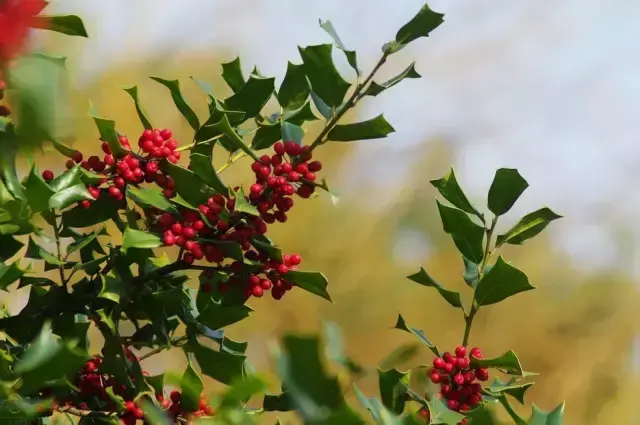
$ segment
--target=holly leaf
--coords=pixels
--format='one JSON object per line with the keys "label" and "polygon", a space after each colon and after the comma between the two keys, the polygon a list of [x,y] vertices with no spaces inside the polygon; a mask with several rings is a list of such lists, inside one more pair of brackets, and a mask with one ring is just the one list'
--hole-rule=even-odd
{"label": "holly leaf", "polygon": [[496,172],[488,194],[488,206],[491,212],[498,216],[502,215],[509,211],[524,191],[528,188],[529,184],[519,173],[516,169],[501,168]]}
{"label": "holly leaf", "polygon": [[138,94],[138,90],[137,86],[131,86],[133,87],[123,89],[131,96],[135,103],[135,107],[139,118],[145,129],[153,130],[153,126],[150,121],[147,117],[142,108],[139,99]]}
{"label": "holly leaf", "polygon": [[427,403],[430,414],[430,424],[437,424],[456,425],[463,420],[465,416],[457,412],[451,410],[439,399],[434,397],[430,400],[427,400]]}
{"label": "holly leaf", "polygon": [[198,403],[201,395],[204,389],[204,385],[199,375],[193,367],[191,360],[190,359],[188,365],[183,375],[180,383],[180,387],[182,396],[180,402],[183,407],[188,411],[194,411],[198,410]]}
{"label": "holly leaf", "polygon": [[414,282],[424,286],[431,287],[435,288],[446,301],[451,305],[458,308],[462,308],[462,303],[458,292],[448,290],[443,287],[429,276],[425,270],[421,267],[419,272],[406,277]]}
{"label": "holly leaf", "polygon": [[126,196],[134,201],[134,202],[142,207],[152,207],[164,211],[166,211],[177,214],[178,212],[174,205],[164,196],[160,190],[154,187],[147,187],[139,188],[133,185],[128,185],[126,191]]}
{"label": "holly leaf", "polygon": [[498,357],[478,359],[472,356],[471,359],[472,368],[493,368],[498,369],[508,374],[513,375],[523,376],[525,372],[523,370],[517,355],[511,350]]}
{"label": "holly leaf", "polygon": [[416,39],[422,37],[428,37],[430,33],[442,24],[444,15],[433,11],[425,4],[419,12],[406,24],[398,31],[394,41],[387,43],[382,47],[385,54],[392,54],[397,52],[405,46]]}
{"label": "holly leaf", "polygon": [[171,163],[167,161],[162,161],[160,168],[174,179],[175,191],[186,201],[192,205],[206,204],[207,200],[216,192],[207,185],[207,184],[192,171],[180,166]]}
{"label": "holly leaf", "polygon": [[115,121],[105,119],[97,116],[95,112],[92,103],[90,109],[90,114],[93,118],[100,134],[101,139],[107,142],[111,151],[116,158],[119,158],[126,155],[128,152],[121,144],[115,128]]}
{"label": "holly leaf", "polygon": [[522,404],[524,404],[524,398],[526,391],[535,383],[524,383],[516,384],[512,382],[508,383],[503,382],[499,379],[495,379],[493,383],[490,387],[485,389],[490,394],[496,397],[504,393],[512,396]]}
{"label": "holly leaf", "polygon": [[453,167],[449,171],[444,177],[440,179],[429,181],[449,203],[467,213],[478,216],[480,219],[482,216],[470,203],[457,181]]}
{"label": "holly leaf", "polygon": [[394,369],[392,369],[385,371],[378,369],[378,379],[381,399],[384,406],[394,413],[400,415],[404,410],[407,399],[407,389],[409,382],[409,373],[404,373]]}
{"label": "holly leaf", "polygon": [[49,204],[49,200],[55,193],[51,187],[47,184],[41,176],[37,174],[37,170],[34,165],[31,170],[29,175],[24,185],[24,190],[27,201],[33,213],[38,213],[48,208]]}
{"label": "holly leaf", "polygon": [[282,139],[282,126],[279,121],[274,124],[268,123],[258,124],[258,128],[255,134],[251,144],[251,148],[255,150],[260,150],[269,148],[278,141]]}
{"label": "holly leaf", "polygon": [[266,411],[273,411],[286,412],[290,411],[295,410],[295,406],[285,390],[283,393],[275,395],[273,394],[265,394],[262,407]]}
{"label": "holly leaf", "polygon": [[328,133],[327,138],[331,141],[352,141],[374,139],[385,138],[389,134],[395,132],[393,128],[385,119],[382,114],[368,121],[350,124],[337,125]]}
{"label": "holly leaf", "polygon": [[426,336],[423,331],[409,326],[401,315],[399,313],[396,324],[394,328],[410,333],[417,337],[424,344],[437,356],[440,357],[440,353],[438,349]]}
{"label": "holly leaf", "polygon": [[222,63],[221,65],[223,69],[222,76],[225,81],[234,92],[238,92],[245,84],[245,80],[242,72],[241,63],[240,57],[238,55],[233,61],[226,63]]}
{"label": "holly leaf", "polygon": [[421,78],[421,76],[415,69],[415,62],[413,62],[404,70],[399,74],[384,82],[379,84],[374,81],[372,81],[368,88],[364,93],[365,96],[372,96],[374,97],[386,90],[394,86],[403,80],[408,78],[413,79]]}
{"label": "holly leaf", "polygon": [[333,39],[336,47],[337,47],[345,53],[347,60],[358,76],[360,75],[360,71],[357,64],[357,56],[355,51],[347,49],[337,33],[333,25],[330,21],[325,21],[319,20],[320,27],[328,33]]}
{"label": "holly leaf", "polygon": [[525,241],[534,237],[540,233],[553,221],[562,217],[546,207],[544,207],[525,216],[514,226],[504,234],[497,236],[496,243],[496,249],[504,244],[520,245],[524,243]]}
{"label": "holly leaf", "polygon": [[485,231],[483,227],[478,225],[471,220],[468,215],[458,209],[446,206],[436,201],[443,225],[443,230],[453,238],[454,243],[459,251],[464,257],[477,264],[481,262],[484,256],[483,247],[483,240]]}
{"label": "holly leaf", "polygon": [[75,15],[60,15],[50,16],[43,15],[34,17],[31,26],[34,28],[42,29],[56,32],[72,36],[88,37],[85,27],[81,18]]}
{"label": "holly leaf", "polygon": [[[336,108],[341,105],[348,90],[351,85],[340,75],[333,62],[332,55],[332,44],[322,44],[299,49],[303,62],[305,72],[310,83],[312,91],[330,108]],[[321,109],[320,112],[324,114]]]}
{"label": "holly leaf", "polygon": [[536,288],[530,284],[526,275],[521,271],[508,263],[500,256],[492,268],[482,276],[477,286],[473,297],[480,306],[494,304],[499,302],[518,293],[534,289]]}
{"label": "holly leaf", "polygon": [[312,100],[314,104],[318,110],[325,118],[327,121],[333,117],[333,109],[326,104],[317,94],[312,91],[310,94]]}
{"label": "holly leaf", "polygon": [[296,110],[300,108],[306,103],[310,93],[309,84],[304,69],[304,65],[298,65],[288,62],[286,73],[277,95],[278,101],[282,108],[288,110]]}
{"label": "holly leaf", "polygon": [[528,425],[563,425],[563,418],[565,403],[563,402],[553,410],[549,412],[546,412],[540,409],[534,404],[532,407],[532,413],[531,417],[528,422]]}
{"label": "holly leaf", "polygon": [[241,321],[248,317],[254,311],[246,305],[224,305],[214,302],[209,302],[197,318],[198,321],[209,328],[214,330],[221,329],[225,327]]}
{"label": "holly leaf", "polygon": [[49,208],[62,210],[78,202],[85,200],[95,200],[84,184],[78,184],[60,191],[53,195],[49,200]]}
{"label": "holly leaf", "polygon": [[127,228],[124,233],[123,240],[122,249],[125,253],[129,248],[138,248],[143,249],[156,248],[162,246],[162,242],[159,236],[154,234],[138,230]]}
{"label": "holly leaf", "polygon": [[[143,399],[139,402],[140,407],[143,411],[145,415],[145,419],[149,422],[150,425],[171,425],[172,422],[164,411],[153,403],[147,400]],[[91,425],[95,425],[92,422]]]}
{"label": "holly leaf", "polygon": [[255,153],[249,148],[245,145],[242,139],[232,128],[227,115],[225,114],[221,120],[221,121],[210,126],[212,130],[227,136],[228,142],[233,146],[233,151],[237,150],[241,150],[253,158],[254,160],[259,161],[259,159]]}
{"label": "holly leaf", "polygon": [[177,108],[193,129],[194,131],[198,131],[200,124],[199,120],[196,114],[184,98],[180,89],[180,85],[178,80],[167,80],[157,77],[151,77],[151,79],[163,85],[169,89],[174,103]]}
{"label": "holly leaf", "polygon": [[185,348],[194,354],[203,374],[207,375],[215,380],[224,384],[231,385],[234,381],[242,376],[245,362],[247,356],[215,351],[196,343],[191,343]]}
{"label": "holly leaf", "polygon": [[251,75],[246,83],[233,95],[225,100],[224,103],[226,109],[245,112],[245,119],[256,117],[267,103],[273,94],[275,81],[275,77],[268,78]]}
{"label": "holly leaf", "polygon": [[283,277],[288,281],[305,290],[329,301],[329,302],[333,302],[327,291],[328,282],[326,278],[322,273],[316,272],[292,271],[288,271]]}
{"label": "holly leaf", "polygon": [[59,141],[54,139],[52,143],[54,147],[59,153],[68,158],[72,158],[76,150],[70,147]]}

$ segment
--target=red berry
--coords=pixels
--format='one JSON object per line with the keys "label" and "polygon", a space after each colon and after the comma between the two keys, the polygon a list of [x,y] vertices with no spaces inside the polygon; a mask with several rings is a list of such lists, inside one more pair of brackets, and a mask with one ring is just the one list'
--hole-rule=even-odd
{"label": "red berry", "polygon": [[182,234],[183,230],[183,228],[181,224],[179,223],[175,223],[171,226],[171,230],[173,234],[178,235]]}
{"label": "red berry", "polygon": [[74,151],[71,157],[72,158],[74,162],[78,163],[82,162],[83,158],[83,156],[81,152],[76,150],[77,151]]}
{"label": "red berry", "polygon": [[456,357],[461,358],[466,356],[466,348],[463,346],[458,346],[457,348],[456,346],[455,353]]}
{"label": "red berry", "polygon": [[289,265],[292,266],[296,266],[300,264],[301,262],[301,256],[297,254],[291,254],[290,257],[290,261]]}
{"label": "red berry", "polygon": [[439,373],[435,371],[432,371],[430,374],[430,378],[433,383],[440,383],[441,379],[441,377]]}
{"label": "red berry", "polygon": [[67,169],[70,169],[74,167],[75,166],[75,162],[71,159],[70,159],[66,161],[65,165]]}
{"label": "red berry", "polygon": [[275,152],[279,155],[284,155],[285,151],[285,147],[283,143],[279,141],[274,144],[274,148]]}
{"label": "red berry", "polygon": [[188,264],[186,265],[192,265],[195,260],[194,256],[190,253],[185,253],[183,259],[184,263]]}
{"label": "red berry", "polygon": [[459,409],[460,405],[460,403],[456,400],[448,400],[447,404],[449,408],[450,409],[456,411]]}
{"label": "red berry", "polygon": [[264,292],[264,291],[261,286],[255,286],[251,288],[251,292],[253,296],[258,297],[262,297]]}
{"label": "red berry", "polygon": [[200,231],[204,229],[205,227],[205,223],[201,220],[196,220],[192,225],[193,230],[198,231]]}
{"label": "red berry", "polygon": [[110,186],[108,190],[109,195],[114,198],[117,198],[121,196],[121,190],[114,186]]}
{"label": "red berry", "polygon": [[125,410],[130,411],[128,412],[133,412],[136,408],[135,403],[132,401],[126,401],[124,405]]}
{"label": "red berry", "polygon": [[446,363],[444,368],[445,372],[450,373],[452,373],[454,369],[454,365],[450,363]]}
{"label": "red berry", "polygon": [[442,357],[445,362],[448,363],[455,364],[456,361],[452,354],[449,352],[445,352]]}
{"label": "red berry", "polygon": [[192,239],[196,236],[196,232],[193,228],[189,227],[185,227],[182,231],[182,235],[186,240]]}
{"label": "red berry", "polygon": [[470,405],[474,407],[480,404],[482,400],[482,396],[479,394],[473,394],[469,396],[468,401]]}
{"label": "red berry", "polygon": [[308,170],[311,172],[317,172],[321,170],[322,169],[322,165],[321,162],[317,161],[313,161],[308,164]]}
{"label": "red berry", "polygon": [[458,373],[453,378],[453,380],[455,384],[460,386],[464,384],[465,380],[464,376],[462,374]]}
{"label": "red berry", "polygon": [[160,131],[160,136],[165,140],[170,140],[173,134],[171,130],[169,129],[164,129]]}
{"label": "red berry", "polygon": [[175,236],[169,231],[167,231],[163,236],[163,241],[165,245],[170,246],[174,245],[176,242]]}
{"label": "red berry", "polygon": [[444,369],[446,363],[445,362],[443,359],[438,357],[433,360],[433,366],[438,369]]}
{"label": "red berry", "polygon": [[263,190],[263,186],[259,184],[252,184],[250,188],[250,193],[256,194],[260,194]]}
{"label": "red berry", "polygon": [[480,349],[476,347],[471,349],[469,355],[470,357],[474,357],[478,359],[482,359],[483,357],[483,355]]}
{"label": "red berry", "polygon": [[43,179],[48,182],[52,180],[53,180],[54,176],[53,172],[50,170],[45,170],[44,172],[43,170],[42,177]]}
{"label": "red berry", "polygon": [[475,370],[475,375],[479,381],[487,381],[489,377],[488,370],[489,369],[483,368],[479,368]]}
{"label": "red berry", "polygon": [[201,398],[198,403],[198,406],[199,410],[205,410],[208,406],[206,399],[202,398]]}

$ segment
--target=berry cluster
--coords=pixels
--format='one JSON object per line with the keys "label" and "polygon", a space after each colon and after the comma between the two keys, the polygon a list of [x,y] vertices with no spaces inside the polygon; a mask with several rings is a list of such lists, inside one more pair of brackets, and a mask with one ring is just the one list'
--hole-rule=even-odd
{"label": "berry cluster", "polygon": [[291,197],[296,192],[301,198],[308,198],[316,191],[313,183],[316,179],[316,172],[321,170],[322,164],[318,161],[309,162],[312,156],[309,146],[302,146],[288,141],[283,143],[278,141],[274,146],[275,153],[271,156],[264,155],[257,161],[252,164],[252,170],[256,176],[256,183],[250,187],[249,200],[259,211],[263,220],[267,223],[272,223],[276,221],[287,222],[287,213],[295,203]]}
{"label": "berry cluster", "polygon": [[435,358],[433,362],[434,368],[428,373],[432,382],[441,385],[440,394],[447,402],[449,409],[460,412],[468,411],[482,402],[482,386],[475,380],[484,382],[488,380],[488,370],[485,368],[476,368],[474,369],[470,366],[472,358],[479,359],[484,358],[479,348],[471,349],[467,358],[467,349],[463,346],[458,346],[455,350],[455,356],[448,352],[444,353],[442,357]]}
{"label": "berry cluster", "polygon": [[[120,419],[122,425],[135,425],[139,419],[146,425],[143,411],[130,395],[126,386],[119,383],[115,377],[103,372],[101,368],[103,360],[102,356],[96,356],[85,364],[84,368],[77,376],[74,384],[78,390],[62,395],[56,394],[55,408],[72,408],[88,411],[116,412]],[[183,419],[186,420],[203,416],[214,416],[214,408],[208,406],[206,399],[201,398],[197,410],[193,411],[186,410],[181,404],[181,393],[174,390],[167,399],[162,392],[154,395],[158,403],[176,423],[181,423]],[[127,359],[132,362],[139,361],[127,346],[123,346]],[[116,396],[122,397],[124,403],[118,406],[108,393],[109,387]],[[51,390],[44,390],[40,396],[51,396]],[[142,373],[148,377],[147,372]],[[132,381],[136,380],[131,376]]]}

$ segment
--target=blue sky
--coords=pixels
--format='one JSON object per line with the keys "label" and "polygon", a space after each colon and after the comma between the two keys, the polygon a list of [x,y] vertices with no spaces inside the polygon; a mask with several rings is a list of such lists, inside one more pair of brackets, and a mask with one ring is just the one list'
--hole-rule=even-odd
{"label": "blue sky", "polygon": [[[475,196],[484,196],[496,167],[518,168],[532,185],[512,215],[523,214],[545,204],[567,217],[553,229],[556,243],[587,267],[622,266],[640,275],[640,251],[619,246],[612,237],[623,233],[633,247],[640,245],[640,226],[633,224],[640,215],[640,143],[640,28],[637,24],[640,2],[625,0],[568,0],[558,1],[484,0],[480,2],[441,0],[430,2],[431,8],[446,14],[444,25],[427,40],[419,40],[396,56],[385,75],[399,71],[415,58],[423,79],[407,81],[363,106],[363,119],[383,112],[398,131],[383,141],[367,143],[359,163],[394,158],[393,166],[403,170],[407,151],[424,140],[441,135],[449,137],[459,153],[456,164],[460,181]],[[381,47],[424,3],[419,0],[332,0],[314,1],[275,0],[271,1],[223,0],[110,0],[106,1],[60,0],[52,4],[51,11],[81,14],[88,22],[92,32],[81,61],[85,78],[98,77],[100,70],[130,53],[153,55],[158,49],[183,50],[186,42],[197,51],[221,45],[240,54],[245,64],[258,64],[263,74],[283,77],[287,60],[298,61],[297,46],[331,41],[318,26],[318,19],[331,19],[347,46],[358,50],[362,69],[370,69]],[[392,146],[396,155],[382,154]]]}

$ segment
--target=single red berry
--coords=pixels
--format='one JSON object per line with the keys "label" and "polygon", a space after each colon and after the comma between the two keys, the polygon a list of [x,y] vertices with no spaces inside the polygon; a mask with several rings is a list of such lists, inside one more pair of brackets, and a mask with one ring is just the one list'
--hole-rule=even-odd
{"label": "single red berry", "polygon": [[285,153],[285,148],[283,143],[279,141],[274,144],[274,148],[275,152],[279,155],[284,155]]}
{"label": "single red berry", "polygon": [[489,377],[488,370],[489,369],[483,368],[479,368],[475,370],[475,374],[476,378],[480,381],[487,381]]}
{"label": "single red berry", "polygon": [[466,412],[470,410],[471,410],[471,406],[468,404],[462,404],[459,409],[460,412]]}
{"label": "single red berry", "polygon": [[74,162],[78,163],[82,162],[83,158],[83,156],[81,152],[76,150],[77,151],[74,151],[71,157],[72,158]]}
{"label": "single red berry", "polygon": [[208,406],[206,399],[202,398],[201,398],[198,403],[198,406],[199,410],[205,410]]}
{"label": "single red berry", "polygon": [[263,296],[264,291],[261,286],[255,286],[251,288],[251,292],[253,296],[258,297],[258,298]]}
{"label": "single red berry", "polygon": [[118,198],[121,194],[121,190],[114,186],[110,186],[108,190],[109,195],[114,198]]}
{"label": "single red berry", "polygon": [[442,395],[446,396],[452,391],[452,387],[450,385],[446,384],[442,384],[441,389],[440,391]]}
{"label": "single red berry", "polygon": [[461,358],[466,356],[466,348],[463,346],[458,346],[457,348],[456,346],[455,353],[456,357]]}
{"label": "single red berry", "polygon": [[483,357],[483,355],[480,349],[476,347],[471,349],[469,355],[470,357],[474,357],[478,359],[482,359]]}
{"label": "single red berry", "polygon": [[72,160],[74,159],[70,159],[66,161],[65,165],[67,169],[70,169],[74,167],[75,166],[75,162]]}
{"label": "single red berry", "polygon": [[173,234],[178,235],[182,234],[183,230],[183,228],[181,224],[179,223],[175,223],[171,226],[171,230]]}
{"label": "single red berry", "polygon": [[475,374],[472,372],[468,372],[464,374],[466,384],[472,384],[475,380]]}
{"label": "single red berry", "polygon": [[189,227],[185,227],[182,231],[182,235],[186,240],[192,239],[196,236],[196,232],[193,228]]}
{"label": "single red berry", "polygon": [[465,383],[465,379],[463,375],[459,373],[453,377],[453,380],[455,384],[460,386],[464,384]]}
{"label": "single red berry", "polygon": [[472,393],[478,394],[481,393],[482,389],[482,388],[481,384],[477,383],[473,383],[475,384],[471,384],[470,386]]}
{"label": "single red berry", "polygon": [[160,133],[161,137],[165,140],[170,140],[173,135],[172,131],[169,129],[162,129]]}
{"label": "single red berry", "polygon": [[142,409],[136,407],[134,411],[133,412],[135,417],[139,419],[145,418],[144,417],[144,413]]}
{"label": "single red berry", "polygon": [[126,401],[124,405],[125,410],[130,411],[128,412],[133,412],[136,408],[135,403],[132,401]]}
{"label": "single red berry", "polygon": [[468,369],[470,364],[470,360],[467,358],[463,358],[457,358],[456,363],[457,367],[461,369]]}
{"label": "single red berry", "polygon": [[260,194],[263,190],[263,186],[261,185],[256,183],[256,184],[251,185],[250,189],[250,193],[256,194]]}
{"label": "single red berry", "polygon": [[161,401],[161,404],[162,408],[166,410],[167,409],[171,406],[171,401],[169,399],[165,399]]}
{"label": "single red berry", "polygon": [[430,374],[430,378],[432,382],[436,384],[441,382],[441,375],[437,372],[436,371],[432,371]]}
{"label": "single red berry", "polygon": [[479,394],[473,394],[469,396],[468,401],[470,405],[474,407],[480,404],[482,400],[482,396]]}
{"label": "single red berry", "polygon": [[454,365],[450,363],[446,363],[444,367],[445,372],[450,373],[452,373],[454,369]]}
{"label": "single red berry", "polygon": [[442,357],[445,362],[448,363],[455,363],[456,361],[453,355],[449,352],[445,352]]}
{"label": "single red berry", "polygon": [[308,164],[308,169],[310,172],[314,172],[314,173],[319,171],[322,169],[322,165],[321,162],[317,161],[313,161]]}
{"label": "single red berry", "polygon": [[192,265],[195,260],[194,256],[190,253],[185,253],[183,259],[184,263],[188,264],[186,265]]}
{"label": "single red berry", "polygon": [[438,357],[433,360],[433,366],[438,369],[444,369],[446,362],[441,358]]}
{"label": "single red berry", "polygon": [[297,193],[301,198],[307,199],[311,197],[315,190],[315,187],[309,184],[303,184],[298,188]]}
{"label": "single red berry", "polygon": [[50,170],[45,170],[44,172],[43,170],[42,177],[43,179],[48,182],[54,179],[54,173]]}
{"label": "single red berry", "polygon": [[459,409],[460,405],[459,401],[455,400],[448,400],[447,404],[449,408],[450,409],[456,411]]}

